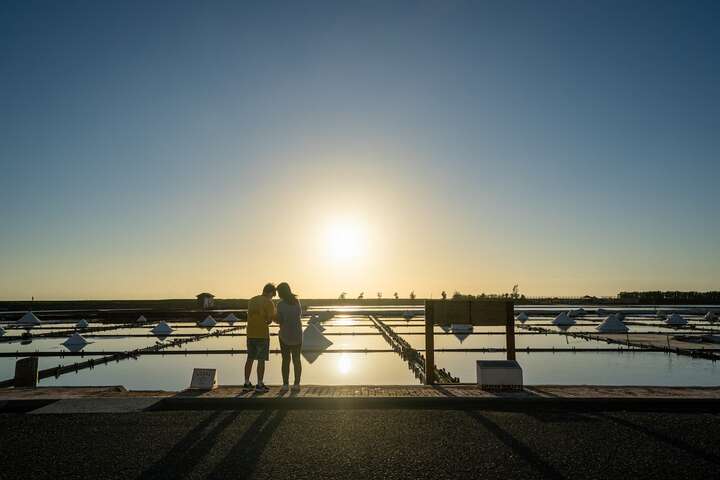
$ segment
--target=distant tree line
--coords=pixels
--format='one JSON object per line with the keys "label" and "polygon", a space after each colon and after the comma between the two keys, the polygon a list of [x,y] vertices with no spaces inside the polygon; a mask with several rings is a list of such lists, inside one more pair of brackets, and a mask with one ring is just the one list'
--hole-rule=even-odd
{"label": "distant tree line", "polygon": [[619,292],[618,297],[621,301],[629,303],[652,304],[715,304],[720,303],[720,291],[697,292],[695,291],[645,291],[641,292],[635,291],[633,292]]}

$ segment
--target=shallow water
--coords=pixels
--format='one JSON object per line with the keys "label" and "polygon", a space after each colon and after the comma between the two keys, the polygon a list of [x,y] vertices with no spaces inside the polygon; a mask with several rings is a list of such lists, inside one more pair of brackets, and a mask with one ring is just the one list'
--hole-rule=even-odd
{"label": "shallow water", "polygon": [[[244,381],[243,368],[246,356],[243,354],[232,355],[161,356],[147,356],[80,372],[42,380],[39,385],[46,386],[60,385],[67,386],[92,385],[123,385],[128,389],[162,390],[177,390],[185,388],[189,385],[193,368],[218,368],[219,382],[225,385],[241,385]],[[311,364],[303,358],[303,372],[302,381],[306,384],[346,385],[355,384],[419,384],[403,361],[395,353],[374,353],[370,354],[350,353],[324,353]],[[281,384],[280,354],[271,354],[266,366],[265,383],[270,384]],[[251,379],[254,384],[256,380],[254,371]]]}
{"label": "shallow water", "polygon": [[[672,385],[720,385],[720,364],[707,360],[662,353],[637,351],[613,352],[555,352],[522,352],[523,348],[592,349],[618,349],[621,345],[572,337],[550,323],[557,307],[538,308],[528,322],[516,326],[517,355],[527,384]],[[304,359],[304,384],[414,384],[419,383],[406,363],[393,351],[369,317],[357,314],[339,315],[324,323],[324,335],[333,342],[329,349],[317,355],[313,362]],[[146,355],[40,381],[42,385],[122,385],[132,389],[159,389],[178,390],[188,386],[193,367],[217,367],[221,384],[241,384],[245,354],[187,354]],[[455,334],[446,327],[435,326],[435,348],[455,351],[436,352],[436,364],[467,383],[476,381],[475,362],[479,359],[503,359],[504,353],[485,354],[462,349],[505,348],[504,327],[475,327],[472,334]],[[111,330],[84,334],[89,342],[83,352],[123,351],[155,345],[159,340],[150,333],[153,323],[140,326],[117,325]],[[25,354],[40,351],[54,354],[39,360],[41,369],[84,361],[88,357],[64,356],[65,348],[60,346],[67,336],[48,338],[34,338],[31,343],[23,344],[18,340],[0,343],[0,352]],[[381,320],[415,349],[425,350],[424,319],[421,314],[408,321],[399,315],[405,308],[386,308]],[[680,328],[668,328],[651,313],[645,314],[638,308],[628,319],[631,332],[710,333],[691,329],[692,325],[720,331],[720,325],[708,325],[699,315],[685,315],[691,324]],[[174,351],[242,350],[246,348],[244,323],[237,323],[238,329],[227,335],[213,336],[175,347]],[[175,330],[169,339],[212,332],[227,332],[230,326],[222,320],[211,330],[198,327],[191,321],[167,321]],[[577,323],[568,332],[596,334],[595,326],[605,318],[595,315],[576,318]],[[280,383],[280,355],[271,354],[265,381],[270,384]],[[0,379],[12,378],[16,356],[0,357]],[[37,335],[53,331],[70,331],[75,323],[64,323],[32,330]],[[272,324],[270,342],[271,350],[279,350],[278,327]],[[551,333],[530,333],[524,326],[541,326]],[[388,352],[354,353],[342,350],[384,350]],[[7,335],[17,335],[23,331],[11,329]],[[308,317],[303,322],[306,328]]]}
{"label": "shallow water", "polygon": [[[523,379],[526,384],[591,385],[645,385],[668,386],[711,386],[720,384],[720,363],[660,352],[589,353],[527,353],[517,352],[517,360],[523,370]],[[473,382],[477,381],[476,360],[486,360],[505,359],[504,354],[482,353],[436,352],[435,357],[437,366],[448,370],[463,382]]]}

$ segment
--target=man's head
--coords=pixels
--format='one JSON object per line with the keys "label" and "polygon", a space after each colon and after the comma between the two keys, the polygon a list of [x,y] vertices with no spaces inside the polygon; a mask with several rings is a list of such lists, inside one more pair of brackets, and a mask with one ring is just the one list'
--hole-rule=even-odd
{"label": "man's head", "polygon": [[276,288],[274,284],[270,283],[269,283],[264,286],[262,294],[263,295],[271,299],[276,295]]}

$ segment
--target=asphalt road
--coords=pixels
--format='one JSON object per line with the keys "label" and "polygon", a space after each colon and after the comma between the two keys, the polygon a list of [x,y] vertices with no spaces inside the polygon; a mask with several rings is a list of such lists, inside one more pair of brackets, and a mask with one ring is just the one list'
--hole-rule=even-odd
{"label": "asphalt road", "polygon": [[49,415],[0,414],[0,478],[114,478],[129,479],[162,478],[291,478],[321,480],[338,478],[427,479],[456,478],[717,478],[720,473],[720,415],[703,413],[521,413],[466,410],[372,410],[275,410],[156,412],[117,414]]}

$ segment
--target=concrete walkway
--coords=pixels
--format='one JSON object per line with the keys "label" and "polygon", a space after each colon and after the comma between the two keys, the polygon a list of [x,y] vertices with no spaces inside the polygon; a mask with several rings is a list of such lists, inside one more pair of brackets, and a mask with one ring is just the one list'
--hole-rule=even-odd
{"label": "concrete walkway", "polygon": [[720,411],[720,387],[550,386],[529,386],[518,392],[491,392],[480,389],[477,385],[463,385],[411,386],[328,386],[306,385],[295,393],[273,385],[268,393],[260,393],[237,386],[223,386],[211,391],[186,390],[179,392],[155,391],[128,391],[122,387],[78,387],[72,388],[0,389],[0,412],[65,413],[115,413],[151,410],[197,410],[263,408],[482,408],[496,410],[526,410],[537,408],[588,410],[685,410]]}

